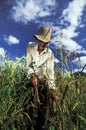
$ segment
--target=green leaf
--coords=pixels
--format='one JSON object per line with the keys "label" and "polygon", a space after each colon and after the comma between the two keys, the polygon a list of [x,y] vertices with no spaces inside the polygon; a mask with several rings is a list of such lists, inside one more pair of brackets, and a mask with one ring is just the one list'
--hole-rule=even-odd
{"label": "green leaf", "polygon": [[55,126],[54,125],[50,125],[52,126],[49,126],[49,130],[55,130]]}

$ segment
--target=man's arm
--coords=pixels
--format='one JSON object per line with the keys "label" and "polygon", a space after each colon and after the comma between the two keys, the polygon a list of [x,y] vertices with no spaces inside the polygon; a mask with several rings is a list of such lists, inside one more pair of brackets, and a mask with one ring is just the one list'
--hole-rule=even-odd
{"label": "man's arm", "polygon": [[33,85],[36,86],[38,84],[38,80],[34,73],[34,68],[33,70],[32,64],[33,60],[32,62],[33,59],[31,53],[31,46],[29,45],[27,45],[27,64],[28,74],[30,77]]}
{"label": "man's arm", "polygon": [[50,89],[55,89],[55,83],[54,70],[54,56],[52,52],[51,55],[47,62],[47,72],[48,80],[48,84]]}
{"label": "man's arm", "polygon": [[29,44],[27,46],[27,64],[26,62],[27,66],[28,72],[29,75],[33,73],[34,73],[34,71],[32,67],[31,68],[32,61],[31,48]]}
{"label": "man's arm", "polygon": [[58,101],[58,97],[56,96],[55,87],[55,82],[54,69],[54,55],[52,53],[51,56],[48,60],[47,63],[47,71],[48,79],[48,83],[51,95],[51,96],[54,101]]}

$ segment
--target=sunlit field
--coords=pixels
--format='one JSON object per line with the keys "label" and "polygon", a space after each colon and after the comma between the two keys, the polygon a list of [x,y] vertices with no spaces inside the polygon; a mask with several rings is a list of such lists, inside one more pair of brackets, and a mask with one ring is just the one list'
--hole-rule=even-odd
{"label": "sunlit field", "polygon": [[[56,93],[58,97],[59,98],[57,102],[53,102],[52,106],[53,105],[52,109],[53,113],[52,116],[48,114],[47,116],[48,122],[46,127],[50,130],[86,130],[86,74],[82,72],[78,72],[74,73],[73,74],[71,65],[68,62],[70,61],[69,57],[74,53],[70,53],[70,55],[66,55],[66,56],[61,58],[61,63],[60,69],[58,66],[60,65],[56,64],[55,67],[55,73],[56,81],[55,79],[56,85]],[[23,57],[24,58],[18,59],[17,57],[15,61],[8,60],[1,58],[0,69],[0,130],[28,130],[27,125],[28,121],[33,127],[33,124],[30,118],[29,114],[24,111],[24,106],[26,97],[32,92],[34,88],[28,87],[27,88],[27,84],[31,81],[28,78],[27,74],[27,70],[25,66],[25,61],[27,60]],[[34,109],[34,117],[36,114],[36,107],[38,99],[37,98],[36,94],[34,94],[34,102],[32,102],[32,105]],[[70,71],[67,71],[67,67],[63,67],[64,65],[70,67]],[[34,130],[33,128],[32,126],[32,130]],[[74,54],[76,57],[77,55]]]}

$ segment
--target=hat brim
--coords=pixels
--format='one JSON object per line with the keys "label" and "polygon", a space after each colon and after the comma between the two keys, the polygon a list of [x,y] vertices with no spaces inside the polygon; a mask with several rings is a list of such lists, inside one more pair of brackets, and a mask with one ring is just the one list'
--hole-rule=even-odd
{"label": "hat brim", "polygon": [[48,43],[52,41],[49,39],[43,38],[43,36],[41,35],[33,35],[36,39],[41,41],[45,43]]}

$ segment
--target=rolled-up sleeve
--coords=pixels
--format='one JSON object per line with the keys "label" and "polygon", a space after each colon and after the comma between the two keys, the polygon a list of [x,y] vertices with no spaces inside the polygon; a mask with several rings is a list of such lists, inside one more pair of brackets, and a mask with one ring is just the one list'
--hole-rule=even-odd
{"label": "rolled-up sleeve", "polygon": [[48,84],[50,89],[55,89],[55,82],[54,69],[54,55],[52,53],[51,55],[47,62],[47,70],[48,80]]}

